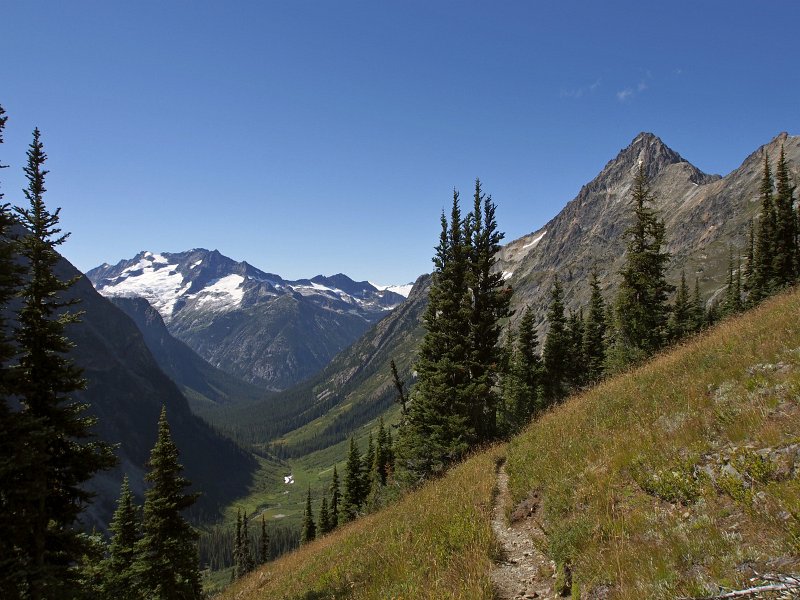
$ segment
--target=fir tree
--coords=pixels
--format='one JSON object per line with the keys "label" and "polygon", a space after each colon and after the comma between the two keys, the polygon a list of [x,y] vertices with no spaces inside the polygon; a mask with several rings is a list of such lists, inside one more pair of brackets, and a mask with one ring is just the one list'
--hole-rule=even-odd
{"label": "fir tree", "polygon": [[249,522],[247,512],[245,509],[242,516],[241,537],[241,554],[240,565],[241,569],[240,576],[250,572],[255,568],[255,560],[249,532]]}
{"label": "fir tree", "polygon": [[694,321],[692,311],[692,304],[689,293],[684,270],[681,274],[681,279],[674,302],[672,313],[669,323],[670,339],[674,341],[680,340],[694,330]]}
{"label": "fir tree", "polygon": [[670,256],[665,249],[665,228],[652,206],[654,199],[645,173],[644,166],[640,164],[633,186],[634,219],[632,224],[626,231],[626,261],[621,273],[621,282],[616,303],[617,357],[623,364],[637,361],[660,349],[666,342],[669,311],[666,298],[675,289],[666,282],[665,275]]}
{"label": "fir tree", "polygon": [[534,319],[534,311],[528,306],[523,313],[519,326],[511,366],[512,376],[515,381],[513,396],[514,418],[514,429],[517,429],[525,424],[539,407],[539,388],[541,383],[542,371],[541,359],[538,354],[538,339]]}
{"label": "fir tree", "polygon": [[582,310],[577,311],[571,311],[567,321],[568,356],[567,371],[567,380],[571,388],[576,389],[582,386],[585,382],[585,366],[586,360],[583,354],[584,322]]}
{"label": "fir tree", "polygon": [[748,232],[748,243],[744,271],[744,291],[749,294],[753,281],[755,265],[755,238],[754,225],[752,219],[749,221]]}
{"label": "fir tree", "polygon": [[464,225],[459,206],[458,193],[454,191],[450,223],[442,213],[440,238],[433,261],[435,266],[426,310],[423,318],[426,332],[419,349],[416,365],[417,381],[401,435],[398,452],[402,457],[402,469],[410,483],[416,483],[442,470],[465,454],[476,437],[475,431],[470,426],[471,409],[469,399],[470,321],[471,311],[468,286],[468,255],[464,237]]}
{"label": "fir tree", "polygon": [[399,377],[395,361],[391,358],[390,365],[393,383],[397,392],[397,402],[399,402],[401,406],[401,413],[404,418],[407,414],[406,397],[404,389],[404,384]]}
{"label": "fir tree", "polygon": [[469,378],[470,431],[475,433],[477,443],[489,441],[497,437],[497,387],[502,350],[499,345],[501,331],[500,322],[510,316],[511,288],[505,285],[502,273],[495,269],[496,259],[504,234],[498,230],[495,213],[497,208],[490,197],[483,194],[480,181],[476,178],[473,210],[466,222],[466,239],[469,263],[469,286],[471,290]]}
{"label": "fir tree", "polygon": [[774,201],[775,207],[775,226],[773,247],[772,268],[776,288],[782,288],[792,284],[796,281],[798,256],[797,241],[797,225],[793,195],[795,187],[791,185],[789,173],[783,146],[781,146],[775,177],[776,188]]}
{"label": "fir tree", "polygon": [[262,513],[261,520],[261,533],[259,543],[259,563],[263,564],[269,561],[269,538],[265,518]]}
{"label": "fir tree", "polygon": [[547,315],[549,330],[543,347],[542,358],[545,373],[544,378],[544,385],[545,399],[548,404],[563,398],[567,392],[567,380],[569,369],[569,341],[566,318],[564,313],[563,290],[558,275],[556,275],[551,290],[551,300]]}
{"label": "fir tree", "polygon": [[158,435],[148,463],[149,469],[145,479],[151,484],[145,495],[142,539],[137,543],[137,557],[134,568],[142,596],[149,599],[170,600],[202,598],[202,593],[198,563],[197,544],[198,534],[180,514],[194,504],[199,494],[184,491],[191,483],[181,475],[183,467],[179,463],[179,452],[172,439],[166,413],[166,409],[162,407],[158,425]]}
{"label": "fir tree", "polygon": [[751,304],[756,303],[769,295],[774,283],[774,274],[773,265],[775,254],[775,235],[776,223],[773,196],[773,183],[768,156],[765,152],[762,181],[760,190],[761,200],[761,207],[755,241],[753,274],[749,286]]}
{"label": "fir tree", "polygon": [[333,475],[329,490],[331,498],[329,508],[329,517],[331,529],[332,530],[338,527],[339,521],[339,507],[341,499],[341,495],[338,474],[336,465],[334,465]]}
{"label": "fir tree", "polygon": [[59,258],[56,248],[68,237],[58,228],[60,208],[50,213],[44,202],[46,172],[43,167],[46,158],[37,128],[28,151],[25,173],[29,185],[24,192],[28,208],[14,207],[19,220],[29,231],[19,242],[18,250],[26,266],[27,279],[20,292],[22,300],[16,335],[20,353],[16,391],[22,406],[17,416],[25,436],[23,461],[36,467],[26,470],[18,484],[29,499],[16,517],[18,525],[27,532],[20,548],[25,560],[23,570],[29,595],[32,599],[68,597],[76,593],[76,571],[71,565],[87,552],[89,542],[72,525],[93,495],[80,487],[99,470],[110,467],[115,461],[109,444],[90,439],[94,418],[83,415],[87,405],[71,400],[70,396],[85,386],[81,371],[67,355],[74,346],[65,336],[66,327],[78,321],[78,315],[68,310],[76,301],[64,300],[63,295],[76,280],[61,281],[54,271]]}
{"label": "fir tree", "polygon": [[[11,363],[17,353],[15,345],[12,341],[6,316],[11,299],[17,294],[21,284],[21,270],[15,258],[16,252],[15,244],[11,237],[11,228],[14,220],[7,204],[3,202],[4,195],[0,190],[0,598],[15,598],[22,594],[22,587],[25,576],[25,565],[29,561],[24,552],[28,529],[22,516],[27,510],[26,506],[31,500],[23,482],[35,464],[23,440],[24,433],[20,416],[9,404],[8,399],[18,395],[18,387],[13,377]],[[0,105],[0,144],[3,144],[3,132],[7,120],[4,109]],[[0,164],[0,170],[8,166]]]}
{"label": "fir tree", "polygon": [[699,283],[699,279],[695,278],[694,292],[691,307],[691,316],[693,328],[694,331],[699,331],[705,326],[705,314],[704,303],[701,296]]}
{"label": "fir tree", "polygon": [[342,510],[342,515],[345,522],[353,521],[358,515],[364,500],[363,484],[364,478],[362,471],[362,459],[354,437],[351,436],[344,483],[345,485]]}
{"label": "fir tree", "polygon": [[103,574],[105,595],[109,598],[122,598],[135,594],[136,589],[133,568],[136,556],[136,545],[141,537],[139,515],[139,508],[135,504],[133,494],[130,490],[128,476],[124,475],[119,500],[110,525],[111,538],[108,550],[108,556],[103,562],[102,568]]}
{"label": "fir tree", "polygon": [[605,303],[600,288],[597,272],[593,270],[590,283],[591,292],[588,312],[584,328],[583,353],[586,363],[586,378],[588,382],[598,381],[603,375],[606,352],[606,332],[607,328]]}
{"label": "fir tree", "polygon": [[314,540],[316,536],[316,526],[314,520],[312,508],[312,503],[310,487],[309,487],[307,495],[306,505],[305,507],[301,531],[301,544],[307,544]]}
{"label": "fir tree", "polygon": [[727,316],[735,314],[741,311],[742,307],[741,291],[740,266],[734,264],[733,250],[731,246],[729,250],[729,259],[725,298],[720,309],[721,316]]}
{"label": "fir tree", "polygon": [[319,527],[319,534],[324,535],[328,533],[332,530],[328,508],[327,498],[323,495],[320,506],[319,517],[318,521]]}

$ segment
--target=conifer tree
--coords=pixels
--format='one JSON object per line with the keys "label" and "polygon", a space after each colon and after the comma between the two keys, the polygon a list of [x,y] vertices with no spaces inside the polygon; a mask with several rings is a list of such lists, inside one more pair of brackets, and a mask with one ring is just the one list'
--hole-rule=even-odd
{"label": "conifer tree", "polygon": [[571,388],[576,389],[582,386],[585,382],[585,366],[586,360],[583,354],[584,322],[582,309],[578,311],[571,311],[567,321],[568,358],[567,379]]}
{"label": "conifer tree", "polygon": [[694,321],[692,311],[692,305],[686,281],[685,272],[682,270],[680,284],[677,291],[669,323],[670,339],[674,341],[680,340],[694,330]]}
{"label": "conifer tree", "polygon": [[381,485],[386,485],[388,473],[389,445],[389,439],[382,415],[380,418],[375,451],[375,455],[373,468],[376,470]]}
{"label": "conifer tree", "polygon": [[704,303],[701,296],[699,283],[699,279],[695,278],[694,292],[691,307],[692,322],[694,331],[699,331],[705,326],[705,314]]}
{"label": "conifer tree", "polygon": [[78,532],[72,525],[93,495],[80,487],[99,470],[110,467],[115,461],[110,445],[91,439],[91,428],[96,419],[83,415],[87,405],[72,400],[70,395],[85,387],[81,372],[68,355],[73,346],[65,335],[66,326],[78,321],[78,315],[68,310],[76,302],[64,299],[63,295],[76,280],[61,281],[54,271],[59,258],[56,248],[68,237],[58,228],[60,208],[50,213],[44,202],[46,171],[43,167],[46,159],[39,130],[35,128],[24,171],[29,185],[24,191],[28,207],[14,207],[19,220],[29,231],[19,242],[18,249],[27,270],[27,278],[20,292],[22,300],[16,335],[20,353],[15,390],[22,406],[17,415],[25,436],[24,449],[27,457],[19,459],[36,467],[26,470],[18,484],[29,498],[16,517],[18,525],[27,533],[20,547],[25,560],[23,570],[29,597],[34,600],[67,597],[76,593],[76,570],[71,566],[88,550],[89,540]]}
{"label": "conifer tree", "polygon": [[606,332],[607,328],[606,315],[606,306],[600,288],[597,272],[593,270],[590,283],[591,292],[588,312],[584,329],[583,352],[586,363],[586,378],[588,382],[598,381],[603,375],[606,352]]}
{"label": "conifer tree", "polygon": [[533,310],[528,306],[523,313],[519,326],[511,366],[511,375],[515,383],[512,393],[513,413],[514,411],[513,429],[517,429],[525,424],[539,407],[539,388],[541,383],[542,371],[541,359],[538,354],[538,338],[535,326]]}
{"label": "conifer tree", "polygon": [[399,444],[403,470],[410,483],[416,483],[435,473],[439,472],[466,453],[476,436],[470,424],[469,379],[470,341],[470,308],[468,282],[468,256],[464,235],[464,225],[459,206],[458,192],[454,191],[450,223],[442,213],[440,238],[433,261],[435,266],[426,310],[423,318],[426,332],[419,350],[416,364],[417,380]]}
{"label": "conifer tree", "polygon": [[268,535],[266,523],[264,515],[262,513],[261,520],[261,533],[259,543],[259,563],[262,564],[268,562],[269,558],[269,535]]}
{"label": "conifer tree", "polygon": [[310,487],[308,489],[306,504],[304,512],[301,533],[301,544],[307,544],[314,540],[316,536],[316,528],[311,503],[312,503]]}
{"label": "conifer tree", "polygon": [[333,475],[329,490],[331,498],[329,508],[329,517],[331,528],[332,530],[338,527],[339,521],[339,517],[341,496],[338,473],[336,465],[334,465]]}
{"label": "conifer tree", "polygon": [[563,399],[567,392],[567,380],[569,368],[569,341],[566,318],[564,313],[563,290],[558,276],[556,273],[551,291],[551,300],[547,315],[549,330],[543,347],[542,358],[545,373],[544,378],[544,385],[545,397],[547,404]]}
{"label": "conifer tree", "polygon": [[[752,218],[749,222],[748,231],[748,243],[744,271],[744,291],[749,294],[753,281],[755,265],[755,234],[753,221]],[[750,303],[748,299],[748,306]]]}
{"label": "conifer tree", "polygon": [[390,366],[393,383],[397,392],[397,402],[399,402],[401,406],[401,414],[404,418],[407,413],[407,407],[406,403],[407,401],[404,389],[404,384],[400,379],[394,359],[391,359]]}
{"label": "conifer tree", "polygon": [[234,539],[233,558],[233,570],[232,579],[239,579],[245,572],[243,566],[243,551],[244,549],[242,533],[242,521],[241,510],[237,507],[237,514],[236,518]]}
{"label": "conifer tree", "polygon": [[362,458],[362,467],[361,471],[362,477],[362,498],[365,500],[371,489],[371,485],[372,471],[375,466],[375,450],[376,450],[372,433],[371,431],[368,436],[368,442],[366,452]]}
{"label": "conifer tree", "polygon": [[[2,201],[4,196],[0,189],[0,598],[15,598],[21,595],[27,559],[24,551],[28,530],[24,519],[20,518],[31,500],[23,483],[34,463],[23,441],[23,431],[20,416],[9,404],[8,399],[19,394],[13,376],[12,361],[18,352],[9,332],[10,326],[5,315],[12,298],[17,294],[21,284],[21,270],[15,259],[16,251],[15,244],[11,237],[11,227],[14,220],[8,205]],[[0,144],[3,144],[3,132],[7,120],[4,109],[0,105]],[[8,168],[0,162],[0,169]]]}
{"label": "conifer tree", "polygon": [[150,485],[145,494],[142,538],[137,544],[137,556],[134,569],[142,597],[161,600],[193,599],[202,597],[198,560],[197,545],[198,534],[180,514],[196,502],[198,494],[184,492],[190,483],[181,473],[183,468],[179,462],[179,452],[172,439],[166,413],[166,408],[162,407],[158,425],[158,435],[148,463],[149,470],[145,478]]}
{"label": "conifer tree", "polygon": [[136,556],[136,545],[140,538],[139,508],[135,504],[133,494],[130,488],[127,475],[125,475],[122,483],[119,500],[110,525],[111,538],[108,550],[108,556],[103,562],[102,566],[105,595],[109,598],[122,598],[134,595],[136,589],[133,568]]}
{"label": "conifer tree", "polygon": [[241,545],[241,560],[240,564],[241,568],[241,575],[251,572],[255,567],[255,560],[249,532],[249,522],[247,512],[245,509],[242,518]]}
{"label": "conifer tree", "polygon": [[776,224],[773,194],[773,183],[768,156],[765,152],[762,181],[760,189],[761,206],[755,242],[754,259],[754,265],[752,279],[749,283],[751,304],[755,304],[770,294],[773,287],[774,281],[775,234]]}
{"label": "conifer tree", "polygon": [[323,494],[320,507],[318,523],[319,525],[319,534],[324,535],[328,533],[332,530],[330,521],[330,517],[328,509],[327,498]]}
{"label": "conifer tree", "polygon": [[475,433],[477,443],[493,440],[497,435],[497,415],[498,399],[496,389],[500,374],[497,366],[501,361],[502,350],[499,344],[501,332],[500,322],[510,316],[511,289],[505,285],[502,274],[495,269],[496,259],[504,234],[498,230],[495,213],[496,207],[491,198],[482,192],[480,180],[476,178],[473,210],[466,221],[466,239],[470,269],[468,283],[471,292],[469,377],[470,431]]}
{"label": "conifer tree", "polygon": [[351,436],[344,483],[345,487],[343,500],[342,513],[345,523],[354,520],[358,515],[364,501],[363,485],[362,462],[361,455],[357,446],[354,436]]}
{"label": "conifer tree", "polygon": [[654,200],[642,163],[640,165],[633,185],[632,198],[634,206],[633,223],[626,231],[626,261],[621,273],[622,278],[616,303],[617,357],[620,362],[630,364],[648,356],[662,347],[667,339],[667,328],[669,312],[667,298],[674,288],[666,282],[665,273],[670,258],[665,249],[665,226],[651,206]]}
{"label": "conifer tree", "polygon": [[796,281],[798,260],[797,237],[797,223],[794,204],[794,187],[790,181],[789,173],[783,145],[781,147],[778,162],[776,167],[775,182],[776,186],[774,202],[775,206],[775,225],[772,267],[776,288],[782,288],[792,284]]}
{"label": "conifer tree", "polygon": [[740,266],[734,264],[733,250],[731,246],[729,250],[729,259],[725,298],[720,308],[720,312],[721,316],[727,316],[735,314],[741,311],[742,307],[741,291]]}

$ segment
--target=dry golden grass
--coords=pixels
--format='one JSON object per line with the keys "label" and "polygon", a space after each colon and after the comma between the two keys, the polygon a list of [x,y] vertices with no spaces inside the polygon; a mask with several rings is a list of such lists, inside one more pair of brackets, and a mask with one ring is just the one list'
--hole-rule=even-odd
{"label": "dry golden grass", "polygon": [[442,478],[406,496],[396,504],[378,513],[361,519],[264,567],[232,586],[220,597],[226,599],[324,599],[333,598],[377,599],[446,598],[470,599],[493,598],[489,574],[497,549],[490,526],[496,463],[502,451],[496,448],[465,461]]}
{"label": "dry golden grass", "polygon": [[[745,315],[731,320],[626,375],[612,379],[550,411],[509,444],[507,467],[515,500],[523,500],[534,488],[542,495],[544,525],[548,532],[548,552],[555,561],[569,563],[582,591],[605,586],[613,598],[670,598],[703,594],[720,584],[731,587],[743,586],[754,571],[797,571],[800,566],[800,483],[797,478],[770,472],[755,452],[761,449],[786,447],[800,438],[800,294],[792,291]],[[745,479],[719,477],[719,471],[738,450],[734,463]]]}

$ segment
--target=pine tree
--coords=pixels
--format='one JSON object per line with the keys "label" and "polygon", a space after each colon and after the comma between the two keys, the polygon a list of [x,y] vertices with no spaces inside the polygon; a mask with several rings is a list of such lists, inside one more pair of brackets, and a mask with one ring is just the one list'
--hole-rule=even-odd
{"label": "pine tree", "polygon": [[665,273],[670,258],[665,249],[665,227],[650,204],[655,200],[645,173],[644,166],[640,164],[633,186],[634,219],[632,224],[625,232],[627,246],[625,255],[626,261],[621,273],[622,280],[619,289],[616,305],[617,357],[624,364],[638,361],[663,347],[667,339],[667,328],[669,312],[667,298],[674,288],[666,282]]}
{"label": "pine tree", "polygon": [[91,439],[91,428],[96,419],[83,415],[87,405],[71,400],[70,396],[85,386],[81,371],[68,355],[74,346],[65,336],[66,327],[78,321],[78,315],[68,310],[76,301],[63,300],[63,295],[76,280],[61,281],[54,271],[59,258],[56,248],[68,237],[58,228],[60,208],[50,213],[44,202],[46,171],[43,166],[47,158],[40,139],[40,131],[36,129],[28,151],[25,172],[29,187],[23,192],[29,204],[28,208],[14,207],[19,220],[29,231],[19,242],[18,250],[27,269],[27,278],[20,292],[22,300],[16,335],[20,354],[16,391],[23,409],[16,414],[25,436],[23,461],[36,467],[25,471],[18,484],[29,500],[16,517],[18,525],[27,532],[20,545],[25,561],[23,568],[29,597],[34,600],[75,595],[76,571],[72,566],[88,549],[89,540],[78,533],[73,524],[93,495],[80,487],[99,470],[110,467],[115,461],[110,445]]}
{"label": "pine tree", "polygon": [[534,311],[528,306],[523,313],[519,326],[511,366],[512,374],[515,384],[513,392],[514,429],[517,429],[527,423],[530,418],[539,407],[539,388],[541,384],[542,370],[541,360],[538,354],[538,339],[534,319]]}
{"label": "pine tree", "polygon": [[775,177],[776,188],[774,201],[775,211],[774,254],[772,260],[772,269],[776,288],[781,288],[791,285],[795,282],[797,274],[798,251],[797,246],[797,225],[793,194],[795,188],[791,183],[783,145],[781,147]]}
{"label": "pine tree", "polygon": [[[12,340],[6,315],[10,303],[21,287],[21,269],[15,259],[16,251],[15,244],[11,237],[11,228],[14,220],[8,205],[2,201],[4,196],[0,190],[0,598],[15,598],[21,595],[27,560],[24,552],[28,529],[22,516],[31,499],[22,483],[34,465],[26,444],[22,441],[24,433],[20,416],[9,404],[8,399],[18,395],[18,382],[14,380],[12,362],[18,351]],[[3,132],[7,120],[4,109],[0,105],[0,144],[3,144]],[[0,170],[8,166],[0,164]]]}
{"label": "pine tree", "polygon": [[259,543],[259,565],[268,562],[270,553],[269,552],[269,537],[266,525],[265,517],[262,514],[261,521],[261,533]]}
{"label": "pine tree", "polygon": [[470,381],[467,393],[470,406],[470,431],[474,432],[478,443],[489,441],[497,436],[497,416],[498,398],[496,390],[500,373],[497,367],[501,361],[502,350],[499,344],[501,332],[500,322],[510,316],[511,287],[506,286],[501,272],[495,269],[496,259],[504,234],[499,232],[495,214],[497,209],[490,196],[483,195],[480,180],[476,179],[473,199],[475,204],[465,224],[469,263],[469,275],[468,284],[471,290],[469,375]]}
{"label": "pine tree", "polygon": [[693,331],[699,331],[705,326],[705,306],[700,293],[699,279],[695,278],[694,292],[691,307],[691,320],[693,328]]}
{"label": "pine tree", "polygon": [[584,322],[582,309],[578,311],[571,311],[567,321],[568,356],[567,371],[567,380],[571,389],[579,389],[585,382],[585,366],[586,360],[583,354]]}
{"label": "pine tree", "polygon": [[394,359],[391,359],[390,366],[393,383],[397,392],[397,402],[399,402],[401,406],[401,414],[404,418],[407,413],[407,407],[406,403],[407,401],[404,389],[404,384],[400,379]]}
{"label": "pine tree", "polygon": [[245,509],[242,518],[241,545],[241,575],[251,572],[255,567],[255,558],[253,554],[253,550],[249,533],[249,524],[247,512]]}
{"label": "pine tree", "polygon": [[416,366],[417,380],[398,446],[398,452],[403,473],[409,483],[416,483],[433,474],[440,472],[450,464],[464,455],[476,438],[475,430],[470,427],[469,377],[470,341],[470,293],[468,287],[468,256],[464,235],[464,225],[459,206],[458,193],[454,191],[450,223],[442,213],[440,238],[433,261],[435,266],[426,310],[423,318],[426,331],[418,352]]}
{"label": "pine tree", "polygon": [[333,475],[329,490],[331,498],[329,509],[329,515],[331,530],[337,528],[339,523],[339,517],[341,496],[338,473],[336,465],[334,465]]}
{"label": "pine tree", "polygon": [[342,510],[342,515],[345,522],[353,521],[358,515],[364,500],[363,484],[364,478],[362,471],[362,459],[354,437],[351,436],[344,483],[345,485]]}
{"label": "pine tree", "polygon": [[379,427],[377,436],[377,440],[375,452],[374,469],[377,471],[381,485],[386,485],[389,468],[389,437],[384,422],[383,416],[381,416],[379,422]]}
{"label": "pine tree", "polygon": [[136,506],[127,475],[125,475],[122,483],[119,500],[110,525],[111,538],[108,550],[108,557],[103,561],[102,568],[104,583],[104,593],[109,598],[122,598],[134,595],[136,589],[133,568],[136,556],[136,546],[141,536],[139,516],[139,507]]}
{"label": "pine tree", "polygon": [[563,290],[558,275],[556,275],[551,290],[551,300],[547,315],[547,320],[549,327],[542,354],[542,360],[544,368],[544,389],[546,404],[563,399],[567,392],[567,380],[569,368],[569,342],[566,317],[564,313]]}
{"label": "pine tree", "polygon": [[166,600],[202,598],[197,549],[198,534],[180,514],[193,505],[198,497],[198,493],[187,493],[183,490],[191,485],[181,474],[183,468],[179,462],[179,452],[171,437],[166,411],[163,406],[158,425],[158,435],[148,463],[149,470],[145,478],[150,485],[145,494],[142,538],[137,544],[137,557],[134,568],[142,596],[149,599]]}
{"label": "pine tree", "polygon": [[332,530],[330,521],[330,517],[328,509],[327,498],[323,495],[321,502],[318,521],[319,527],[319,534],[324,535],[328,533]]}
{"label": "pine tree", "polygon": [[233,567],[232,580],[240,578],[245,572],[243,566],[243,556],[244,548],[242,532],[242,521],[241,510],[237,508],[237,513],[235,527],[233,554]]}
{"label": "pine tree", "polygon": [[729,249],[729,262],[725,298],[720,308],[720,312],[721,316],[727,316],[735,314],[741,311],[742,307],[741,291],[740,266],[734,264],[733,250],[731,246]]}
{"label": "pine tree", "polygon": [[583,353],[586,363],[586,378],[589,383],[597,381],[603,376],[606,353],[606,333],[607,329],[606,314],[606,306],[600,288],[597,272],[593,270],[590,283],[591,292],[588,312],[584,330]]}
{"label": "pine tree", "polygon": [[761,207],[755,241],[753,277],[749,283],[750,292],[749,296],[751,304],[755,304],[770,294],[774,283],[774,274],[773,265],[775,254],[775,236],[776,222],[773,195],[773,183],[768,156],[765,152],[762,181],[760,190],[761,200]]}
{"label": "pine tree", "polygon": [[[748,231],[748,242],[746,258],[744,270],[744,291],[749,294],[753,283],[755,264],[755,233],[752,218],[749,222]],[[748,300],[748,306],[750,303],[748,298]]]}
{"label": "pine tree", "polygon": [[310,487],[309,486],[303,518],[301,533],[301,544],[307,544],[314,540],[316,536],[316,528],[311,503],[312,503]]}
{"label": "pine tree", "polygon": [[694,323],[692,311],[692,304],[689,293],[684,270],[681,274],[681,279],[674,302],[672,313],[669,323],[670,339],[673,341],[677,341],[683,338],[694,330]]}

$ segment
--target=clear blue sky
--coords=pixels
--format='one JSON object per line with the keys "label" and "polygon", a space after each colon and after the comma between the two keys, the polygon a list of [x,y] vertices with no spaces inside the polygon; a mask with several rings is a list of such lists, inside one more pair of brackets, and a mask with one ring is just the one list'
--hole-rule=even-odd
{"label": "clear blue sky", "polygon": [[641,130],[652,131],[702,170],[724,174],[737,167],[749,153],[781,131],[799,134],[800,80],[798,74],[800,5],[797,1],[606,2],[332,1],[235,2],[165,1],[10,1],[0,4],[0,101],[10,117],[0,161],[13,167],[0,172],[7,201],[20,203],[24,152],[34,126],[40,127],[49,157],[48,205],[61,206],[64,229],[74,232],[63,253],[82,270],[131,256],[140,250],[173,251],[205,246],[289,278],[344,272],[356,279],[402,284],[430,270],[440,211],[448,205],[455,186],[468,201],[475,176],[497,202],[500,227],[511,240],[542,226]]}

